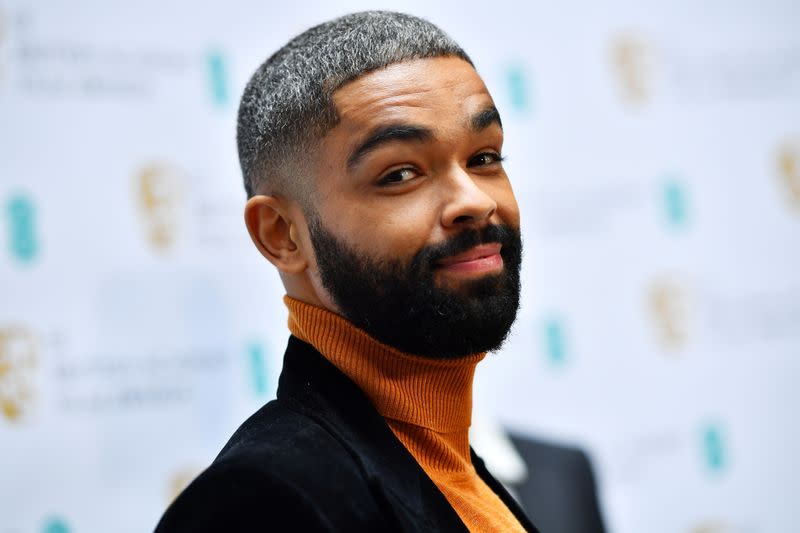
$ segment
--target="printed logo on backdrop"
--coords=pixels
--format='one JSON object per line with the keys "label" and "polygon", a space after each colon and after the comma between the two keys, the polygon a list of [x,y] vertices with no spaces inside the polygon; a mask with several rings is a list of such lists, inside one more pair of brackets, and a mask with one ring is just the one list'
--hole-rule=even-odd
{"label": "printed logo on backdrop", "polygon": [[650,99],[653,88],[654,54],[651,46],[642,36],[632,32],[621,32],[612,38],[610,48],[610,61],[618,92],[622,100],[627,104],[633,107],[640,107]]}
{"label": "printed logo on backdrop", "polygon": [[39,244],[36,211],[32,198],[26,194],[19,193],[11,196],[7,201],[5,206],[6,224],[8,231],[8,245],[10,254],[18,263],[27,264],[33,263],[39,253]]}
{"label": "printed logo on backdrop", "polygon": [[179,237],[180,212],[183,206],[185,184],[183,176],[179,171],[169,164],[158,162],[145,164],[134,177],[135,199],[139,213],[143,237],[151,249],[157,252],[166,252],[174,247]]}
{"label": "printed logo on backdrop", "polygon": [[793,210],[795,214],[800,215],[800,135],[799,137],[788,140],[779,147],[777,157],[777,163],[778,177],[783,196],[789,209]]}
{"label": "printed logo on backdrop", "polygon": [[[617,239],[617,231],[627,231],[631,226],[630,221],[632,217],[648,216],[644,208],[652,209],[652,184],[648,182],[629,180],[623,181],[597,176],[591,184],[569,185],[544,188],[536,188],[530,191],[528,199],[537,205],[532,216],[536,218],[534,230],[553,238],[573,238],[585,236]],[[609,237],[609,232],[614,232],[613,237]]]}
{"label": "printed logo on backdrop", "polygon": [[263,343],[254,341],[247,345],[247,362],[252,392],[258,398],[262,398],[268,395],[270,391],[271,385],[266,351]]}
{"label": "printed logo on backdrop", "polygon": [[34,378],[38,363],[37,344],[34,336],[27,328],[20,326],[0,326],[0,416],[8,421],[15,422],[21,420],[30,409],[34,400]]}
{"label": "printed logo on backdrop", "polygon": [[194,479],[201,471],[201,469],[196,467],[184,467],[173,471],[169,478],[168,483],[166,503],[168,507],[180,494]]}
{"label": "printed logo on backdrop", "polygon": [[544,319],[543,324],[543,347],[548,363],[553,367],[562,367],[567,363],[568,349],[565,328],[563,319],[557,316],[551,316]]}
{"label": "printed logo on backdrop", "polygon": [[233,247],[241,248],[249,251],[252,246],[241,226],[241,199],[238,194],[229,194],[229,187],[222,187],[218,177],[203,172],[191,171],[168,160],[153,159],[142,163],[132,176],[132,202],[135,208],[141,242],[157,255],[165,255],[186,244],[212,248],[216,251]]}
{"label": "printed logo on backdrop", "polygon": [[671,278],[661,278],[653,281],[647,289],[646,304],[654,336],[659,346],[666,351],[676,352],[682,350],[689,340],[689,333],[691,297],[686,286]]}
{"label": "printed logo on backdrop", "polygon": [[670,469],[680,464],[683,450],[687,448],[685,432],[680,428],[659,427],[659,429],[645,433],[620,435],[620,441],[613,447],[609,460],[608,476],[618,484],[639,483],[654,475],[659,475],[658,469]]}
{"label": "printed logo on backdrop", "polygon": [[792,286],[775,286],[765,289],[742,291],[720,291],[706,290],[705,312],[709,318],[707,323],[709,336],[721,346],[742,346],[746,344],[760,344],[775,341],[797,343],[800,339],[800,329],[797,325],[800,318],[800,285]]}
{"label": "printed logo on backdrop", "polygon": [[[15,41],[13,61],[15,83],[21,94],[33,97],[58,99],[79,98],[94,101],[140,101],[163,97],[171,101],[191,85],[192,75],[201,75],[201,65],[181,48],[172,49],[150,44],[144,45],[117,39],[111,41],[100,39],[92,32],[81,31],[67,27],[58,32],[48,31],[28,31],[27,28],[38,26],[37,21],[53,17],[45,10],[24,11],[20,6],[14,14],[13,26]],[[59,22],[54,20],[40,25],[46,29]]]}
{"label": "printed logo on backdrop", "polygon": [[671,476],[677,469],[684,472],[699,472],[705,474],[709,482],[716,482],[720,476],[731,468],[729,453],[729,440],[720,420],[700,421],[687,419],[685,424],[670,427],[663,425],[655,426],[650,430],[637,434],[633,433],[621,434],[619,442],[613,447],[608,459],[608,472],[610,483],[640,483],[666,476]]}
{"label": "printed logo on backdrop", "polygon": [[680,180],[670,177],[663,182],[662,189],[662,194],[665,218],[667,226],[672,230],[680,230],[687,226],[689,218],[689,202],[687,188],[684,183]]}
{"label": "printed logo on backdrop", "polygon": [[728,459],[724,432],[718,423],[709,423],[701,427],[700,436],[701,446],[703,461],[706,471],[712,474],[717,474],[722,472],[728,467]]}
{"label": "printed logo on backdrop", "polygon": [[206,58],[206,62],[210,92],[212,101],[215,106],[224,107],[229,103],[228,72],[226,57],[221,50],[215,49],[208,52]]}
{"label": "printed logo on backdrop", "polygon": [[518,114],[525,114],[529,112],[532,104],[532,87],[528,69],[523,64],[513,64],[508,67],[506,71],[506,82],[509,102],[512,109]]}
{"label": "printed logo on backdrop", "polygon": [[41,531],[43,533],[70,533],[70,529],[66,522],[60,517],[51,517],[46,520],[43,525]]}
{"label": "printed logo on backdrop", "polygon": [[764,39],[729,37],[727,41],[706,39],[705,35],[686,32],[672,32],[670,41],[662,37],[658,42],[649,34],[646,38],[641,32],[628,30],[614,33],[609,41],[608,60],[611,74],[610,78],[621,103],[630,108],[639,108],[652,104],[655,100],[666,101],[679,105],[731,102],[746,100],[773,100],[793,102],[796,98],[796,88],[800,80],[800,46],[797,42],[780,45],[765,46]]}
{"label": "printed logo on backdrop", "polygon": [[695,345],[702,344],[711,348],[709,355],[721,356],[723,347],[735,347],[772,342],[797,342],[800,338],[800,330],[797,326],[800,315],[800,286],[779,286],[745,290],[741,288],[722,289],[707,280],[701,285],[696,285],[678,276],[663,275],[651,279],[642,289],[643,310],[654,343],[666,352],[679,352],[691,344]]}

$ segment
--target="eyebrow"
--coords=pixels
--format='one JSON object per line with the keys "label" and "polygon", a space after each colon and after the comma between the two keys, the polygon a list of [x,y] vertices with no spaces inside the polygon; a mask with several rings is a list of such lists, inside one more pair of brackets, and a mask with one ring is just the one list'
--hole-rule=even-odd
{"label": "eyebrow", "polygon": [[[422,126],[407,124],[390,124],[377,128],[360,144],[353,150],[347,161],[348,168],[354,168],[366,155],[384,145],[390,143],[400,141],[428,142],[434,138],[433,130]],[[493,106],[489,106],[471,117],[468,122],[473,131],[478,132],[487,128],[493,124],[497,124],[502,130],[502,124],[498,110]]]}
{"label": "eyebrow", "polygon": [[430,129],[420,126],[401,124],[392,124],[377,128],[353,151],[348,159],[347,165],[351,168],[370,152],[374,151],[381,146],[388,143],[398,141],[410,141],[425,142],[433,139],[433,133]]}
{"label": "eyebrow", "polygon": [[502,130],[502,122],[498,111],[495,106],[490,106],[475,114],[470,120],[470,125],[474,131],[481,131],[496,123]]}

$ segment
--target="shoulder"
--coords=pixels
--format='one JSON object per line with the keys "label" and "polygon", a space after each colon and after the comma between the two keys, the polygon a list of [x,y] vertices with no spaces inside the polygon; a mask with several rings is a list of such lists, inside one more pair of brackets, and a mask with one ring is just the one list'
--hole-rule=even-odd
{"label": "shoulder", "polygon": [[591,461],[586,452],[577,447],[559,444],[519,434],[513,433],[510,436],[514,445],[526,464],[528,471],[527,479],[514,487],[520,498],[521,502],[542,531],[556,531],[590,533],[601,533],[605,530],[600,509],[595,478]]}
{"label": "shoulder", "polygon": [[592,468],[590,460],[585,451],[578,447],[554,443],[516,433],[510,433],[509,435],[514,445],[529,466],[538,469],[543,468],[556,470],[562,473],[569,472],[591,476]]}
{"label": "shoulder", "polygon": [[168,509],[158,526],[157,533],[272,530],[321,531],[369,530],[382,527],[381,512],[357,460],[343,444],[320,424],[278,402],[270,402],[244,423],[235,433],[211,466],[193,481]]}

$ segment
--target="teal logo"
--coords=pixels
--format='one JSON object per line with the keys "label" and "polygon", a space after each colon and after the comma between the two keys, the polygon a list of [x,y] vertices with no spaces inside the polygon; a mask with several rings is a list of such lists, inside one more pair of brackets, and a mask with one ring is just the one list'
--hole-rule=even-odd
{"label": "teal logo", "polygon": [[267,364],[263,344],[257,342],[249,343],[247,348],[248,360],[250,370],[251,382],[254,391],[257,396],[262,397],[267,395],[269,381],[268,377]]}
{"label": "teal logo", "polygon": [[727,460],[725,447],[724,436],[719,426],[713,424],[702,427],[701,435],[703,454],[705,464],[708,470],[714,473],[721,472],[727,465]]}
{"label": "teal logo", "polygon": [[664,183],[662,192],[664,208],[667,222],[669,226],[677,229],[687,225],[689,213],[687,191],[685,186],[680,182],[676,180],[669,180]]}
{"label": "teal logo", "polygon": [[229,102],[228,75],[225,57],[223,53],[217,50],[211,50],[207,56],[207,65],[211,96],[213,103],[218,106],[224,106]]}
{"label": "teal logo", "polygon": [[42,533],[69,533],[70,530],[66,523],[60,518],[49,518],[45,523],[42,528]]}
{"label": "teal logo", "polygon": [[531,107],[530,98],[530,94],[531,90],[529,81],[523,68],[517,65],[509,68],[506,74],[509,98],[512,108],[518,112],[525,112]]}
{"label": "teal logo", "polygon": [[550,363],[555,366],[562,366],[566,361],[566,343],[564,327],[561,320],[552,317],[545,320],[544,325],[544,336],[545,352]]}
{"label": "teal logo", "polygon": [[11,197],[6,204],[6,215],[7,219],[9,251],[14,258],[23,263],[30,263],[36,259],[39,251],[39,244],[37,236],[35,205],[28,196],[20,194]]}

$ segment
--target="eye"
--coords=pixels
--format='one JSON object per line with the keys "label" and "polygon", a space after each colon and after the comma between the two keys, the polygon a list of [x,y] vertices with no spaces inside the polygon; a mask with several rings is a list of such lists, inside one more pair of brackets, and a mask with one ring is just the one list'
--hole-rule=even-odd
{"label": "eye", "polygon": [[378,181],[378,185],[389,185],[407,182],[417,177],[418,173],[414,168],[406,167],[391,171],[383,176]]}
{"label": "eye", "polygon": [[484,166],[502,162],[504,158],[500,154],[493,152],[483,152],[474,156],[468,161],[467,166],[472,167]]}

